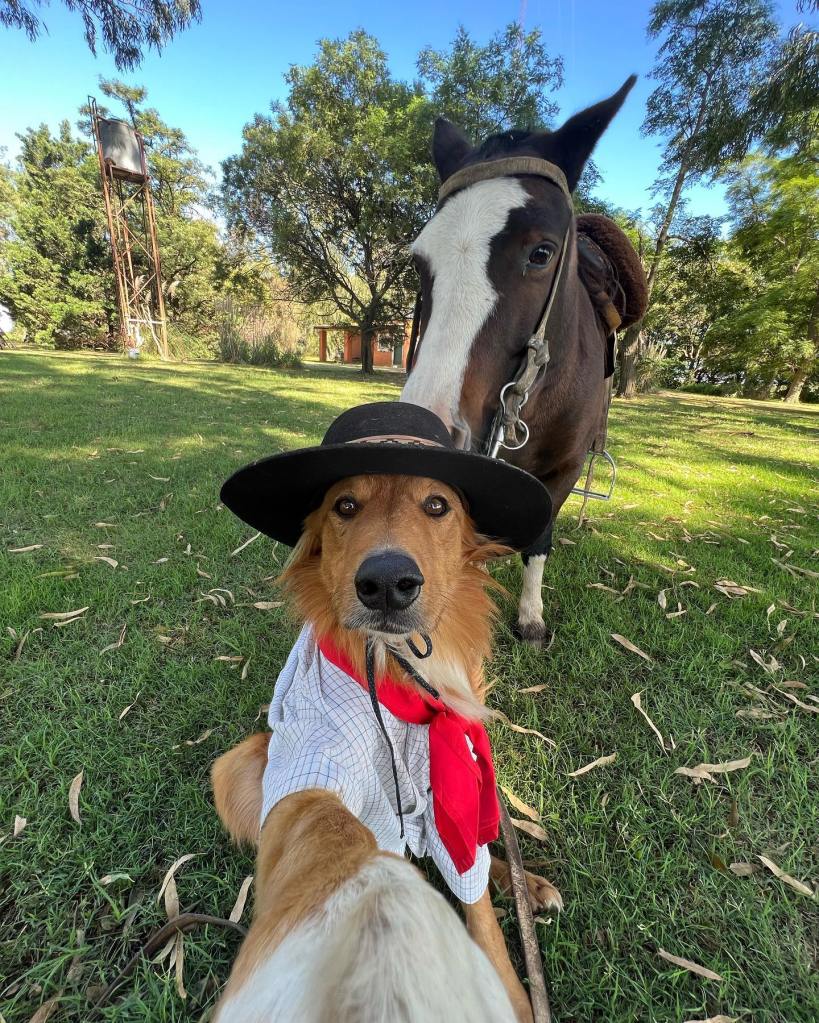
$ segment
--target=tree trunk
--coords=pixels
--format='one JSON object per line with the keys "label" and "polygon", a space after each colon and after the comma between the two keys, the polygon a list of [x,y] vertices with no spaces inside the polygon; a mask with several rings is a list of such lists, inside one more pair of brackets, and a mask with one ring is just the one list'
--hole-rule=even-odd
{"label": "tree trunk", "polygon": [[805,383],[813,370],[819,350],[819,285],[814,298],[807,330],[808,339],[813,342],[814,350],[812,354],[804,358],[798,366],[789,384],[784,399],[785,403],[798,403]]}
{"label": "tree trunk", "polygon": [[359,327],[361,342],[361,370],[364,375],[371,375],[373,372],[373,342],[374,332],[371,327],[362,325]]}
{"label": "tree trunk", "polygon": [[784,399],[784,403],[799,403],[804,385],[814,365],[814,357],[806,357],[797,368],[788,386]]}
{"label": "tree trunk", "polygon": [[626,398],[631,398],[637,395],[636,378],[636,371],[639,342],[641,331],[641,321],[628,327],[622,337],[620,348],[620,362],[618,384],[616,396]]}

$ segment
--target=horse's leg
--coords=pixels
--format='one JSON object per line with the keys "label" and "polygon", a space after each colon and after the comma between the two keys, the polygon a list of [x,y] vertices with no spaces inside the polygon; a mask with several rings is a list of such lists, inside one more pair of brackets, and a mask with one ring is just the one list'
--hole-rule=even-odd
{"label": "horse's leg", "polygon": [[523,565],[523,582],[518,612],[517,633],[522,640],[537,646],[543,645],[548,633],[543,617],[542,583],[545,563],[551,549],[553,528],[551,524],[538,541],[522,553]]}

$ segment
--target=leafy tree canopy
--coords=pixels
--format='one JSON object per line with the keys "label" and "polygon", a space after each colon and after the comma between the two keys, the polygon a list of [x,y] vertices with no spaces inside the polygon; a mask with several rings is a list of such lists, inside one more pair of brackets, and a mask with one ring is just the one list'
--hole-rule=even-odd
{"label": "leafy tree canopy", "polygon": [[[63,0],[65,8],[81,15],[86,41],[92,53],[96,55],[98,42],[102,42],[103,49],[111,53],[119,70],[129,70],[139,64],[146,49],[152,48],[159,52],[176,34],[201,17],[200,0],[151,0],[147,3],[132,3],[127,0]],[[39,12],[48,0],[0,0],[0,25],[22,29],[32,41],[48,29]]]}

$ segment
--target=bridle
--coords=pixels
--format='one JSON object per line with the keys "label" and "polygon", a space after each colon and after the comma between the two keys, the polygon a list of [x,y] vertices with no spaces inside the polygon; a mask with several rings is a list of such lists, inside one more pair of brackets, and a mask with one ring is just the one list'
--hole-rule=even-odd
{"label": "bridle", "polygon": [[[567,258],[572,222],[571,216],[562,241],[557,265],[546,301],[514,376],[500,388],[497,407],[484,448],[489,457],[498,458],[501,448],[511,451],[522,449],[530,439],[529,427],[522,417],[522,411],[534,386],[548,366],[550,354],[547,327],[557,297]],[[463,168],[448,178],[439,189],[437,210],[448,196],[480,181],[515,175],[532,175],[548,180],[560,189],[567,201],[571,215],[573,210],[571,193],[564,173],[558,166],[546,160],[534,157],[519,156],[480,162]],[[595,439],[585,488],[574,487],[572,492],[588,498],[609,499],[613,490],[616,470],[612,457],[605,449],[605,427],[608,411],[608,398],[601,441]],[[595,457],[603,457],[612,468],[611,486],[607,495],[589,490]],[[422,299],[419,291],[415,303],[407,362],[407,372],[413,368],[419,341]]]}

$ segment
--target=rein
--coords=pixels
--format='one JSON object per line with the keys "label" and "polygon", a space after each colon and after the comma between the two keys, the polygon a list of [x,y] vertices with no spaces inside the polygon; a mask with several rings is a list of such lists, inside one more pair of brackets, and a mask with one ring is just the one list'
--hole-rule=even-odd
{"label": "rein", "polygon": [[[549,363],[548,321],[558,293],[567,256],[571,226],[571,221],[563,237],[559,259],[547,300],[515,374],[500,390],[497,409],[484,448],[488,457],[497,458],[502,448],[508,451],[521,450],[530,440],[529,427],[522,417],[522,411],[528,400],[533,387]],[[572,212],[572,197],[563,171],[552,162],[532,157],[509,157],[502,159],[485,161],[462,168],[445,181],[439,189],[438,206],[450,195],[477,182],[519,174],[539,176],[555,184],[565,196]],[[582,494],[585,503],[588,499],[608,500],[613,492],[616,475],[614,460],[605,447],[611,392],[610,386],[607,391],[600,429],[594,439],[591,450],[591,462],[584,487],[573,487],[572,493]],[[420,291],[416,295],[406,368],[408,373],[413,369],[419,343],[422,297]],[[602,457],[612,468],[611,484],[607,494],[590,490],[595,460]],[[619,318],[612,305],[611,309],[618,323],[604,315],[610,338],[615,339]]]}

